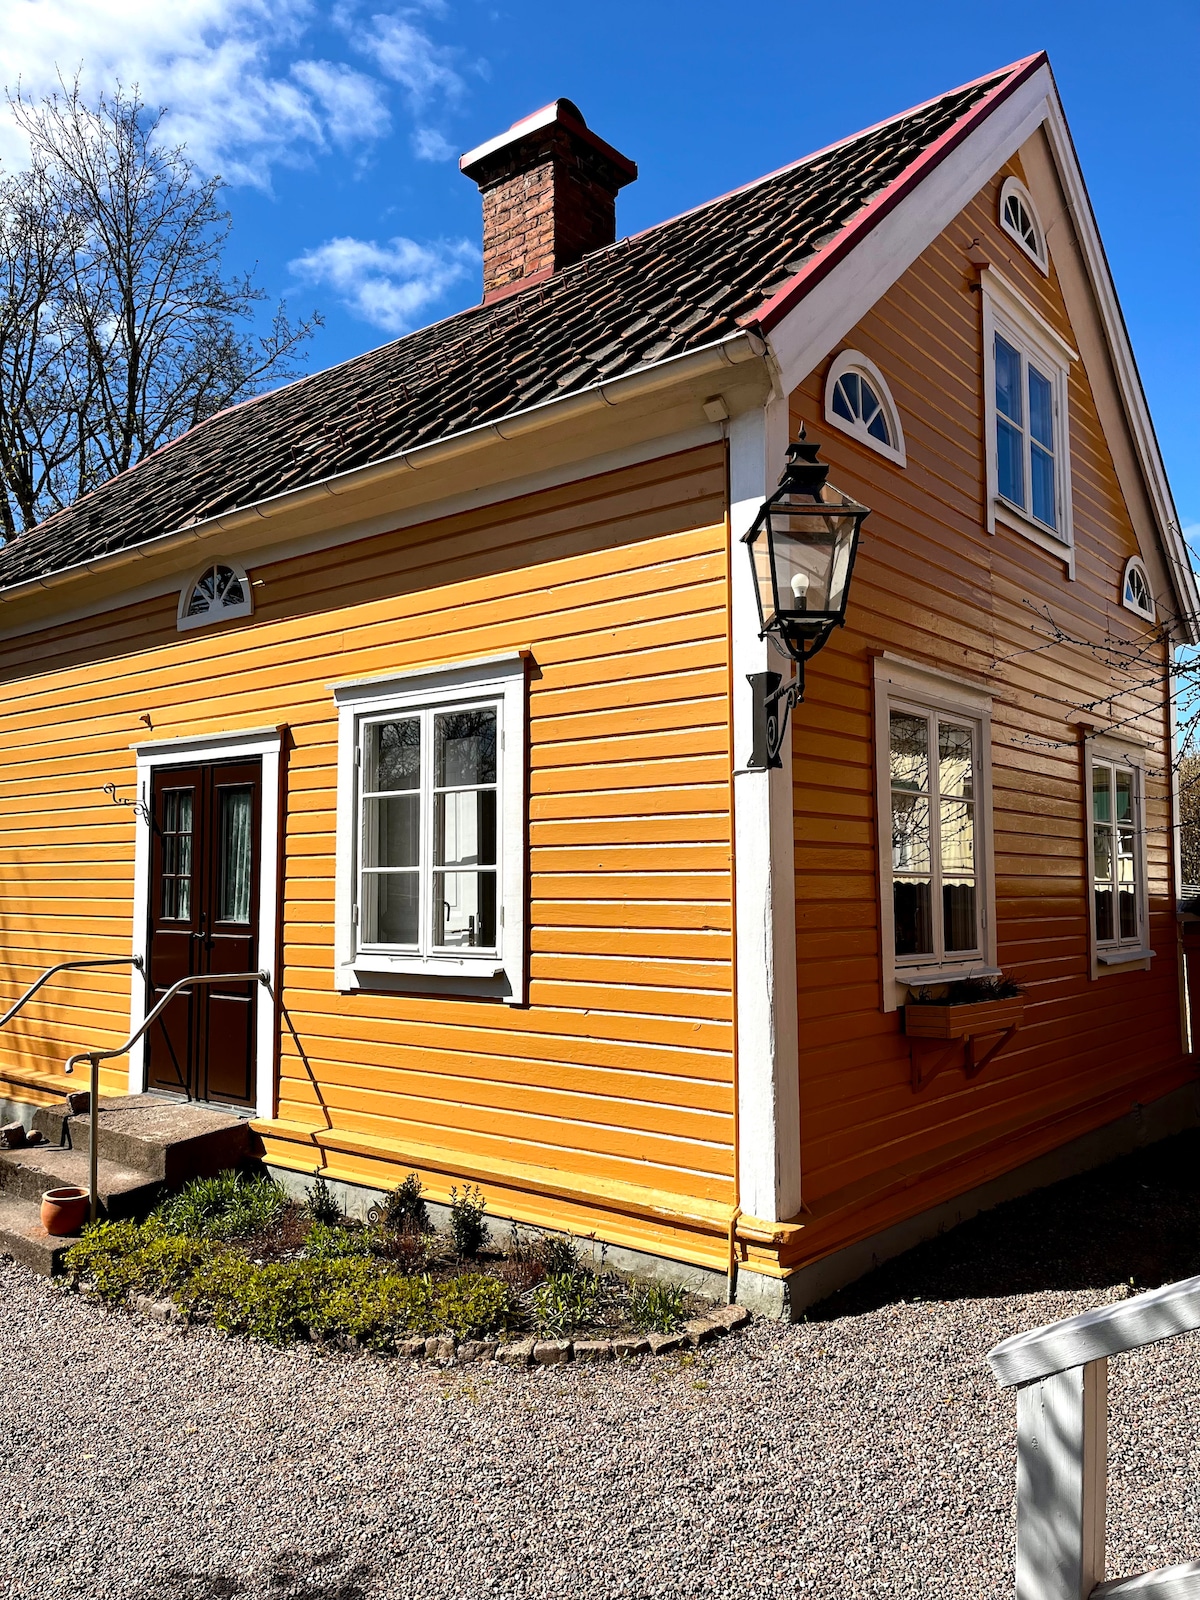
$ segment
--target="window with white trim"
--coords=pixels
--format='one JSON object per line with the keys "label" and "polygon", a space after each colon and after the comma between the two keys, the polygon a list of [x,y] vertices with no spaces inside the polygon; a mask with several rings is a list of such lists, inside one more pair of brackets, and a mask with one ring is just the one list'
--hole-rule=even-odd
{"label": "window with white trim", "polygon": [[1073,576],[1068,409],[1068,363],[1076,353],[992,268],[983,274],[985,401],[989,531],[994,533],[997,520],[1006,523],[1067,560]]}
{"label": "window with white trim", "polygon": [[1088,742],[1087,779],[1090,824],[1089,845],[1092,931],[1097,962],[1103,966],[1148,958],[1144,836],[1144,773],[1139,759],[1104,743]]}
{"label": "window with white trim", "polygon": [[1002,186],[999,203],[999,218],[1001,226],[1019,245],[1044,273],[1049,270],[1045,235],[1032,197],[1023,184],[1014,177],[1008,177]]}
{"label": "window with white trim", "polygon": [[335,687],[339,710],[338,905],[338,986],[366,987],[375,973],[472,981],[484,992],[518,1000],[524,985],[525,791],[525,671],[523,657],[516,657]]}
{"label": "window with white trim", "polygon": [[881,910],[884,925],[885,1007],[888,984],[936,982],[954,977],[995,971],[990,832],[990,703],[986,695],[947,676],[884,656],[876,661],[877,752],[879,783]]}
{"label": "window with white trim", "polygon": [[186,585],[181,593],[177,617],[177,627],[182,631],[252,614],[253,604],[251,583],[244,568],[234,562],[222,561],[209,564]]}
{"label": "window with white trim", "polygon": [[825,390],[825,414],[827,421],[882,455],[902,466],[906,465],[905,443],[898,410],[882,373],[870,360],[857,351],[843,351],[834,359],[827,376]]}
{"label": "window with white trim", "polygon": [[1153,597],[1147,572],[1139,557],[1131,555],[1125,566],[1122,582],[1122,603],[1125,608],[1148,621],[1155,621],[1155,610]]}

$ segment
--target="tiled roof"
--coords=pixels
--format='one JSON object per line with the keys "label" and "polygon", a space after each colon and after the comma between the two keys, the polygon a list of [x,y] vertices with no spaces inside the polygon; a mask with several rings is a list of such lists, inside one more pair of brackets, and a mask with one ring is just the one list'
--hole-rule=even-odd
{"label": "tiled roof", "polygon": [[320,373],[220,413],[0,549],[0,590],[146,543],[160,535],[442,439],[717,342],[756,321],[854,234],[856,222],[903,186],[905,177],[974,122],[983,102],[1023,76],[1031,63],[1023,63],[926,104],[719,199],[599,251],[537,285],[489,307],[475,307]]}

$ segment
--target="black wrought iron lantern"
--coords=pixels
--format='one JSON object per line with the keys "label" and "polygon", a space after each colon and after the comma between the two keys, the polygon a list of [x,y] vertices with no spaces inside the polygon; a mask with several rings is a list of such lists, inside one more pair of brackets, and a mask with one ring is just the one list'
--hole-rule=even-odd
{"label": "black wrought iron lantern", "polygon": [[762,637],[772,636],[797,664],[795,680],[782,687],[779,673],[756,674],[752,679],[756,694],[755,746],[749,766],[777,767],[788,710],[804,698],[804,664],[826,643],[834,628],[843,625],[861,526],[869,510],[826,482],[829,467],[817,459],[819,446],[807,440],[803,429],[799,439],[789,447],[779,488],[765,501],[745,538],[753,565]]}

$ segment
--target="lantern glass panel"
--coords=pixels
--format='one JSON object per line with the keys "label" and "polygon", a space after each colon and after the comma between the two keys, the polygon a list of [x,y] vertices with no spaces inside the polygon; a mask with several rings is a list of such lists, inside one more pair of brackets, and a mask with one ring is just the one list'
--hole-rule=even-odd
{"label": "lantern glass panel", "polygon": [[799,502],[771,509],[771,527],[774,547],[778,610],[781,617],[809,614],[830,617],[840,616],[844,607],[856,526],[855,516],[834,514],[832,507],[822,511]]}

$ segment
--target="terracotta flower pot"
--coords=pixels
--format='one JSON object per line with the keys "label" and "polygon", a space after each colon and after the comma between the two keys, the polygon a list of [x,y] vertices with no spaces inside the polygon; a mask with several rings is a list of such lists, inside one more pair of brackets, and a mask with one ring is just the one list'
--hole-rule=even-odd
{"label": "terracotta flower pot", "polygon": [[76,1187],[64,1187],[44,1192],[41,1201],[41,1222],[47,1233],[56,1236],[66,1236],[78,1233],[87,1215],[89,1206],[89,1194],[87,1190]]}

